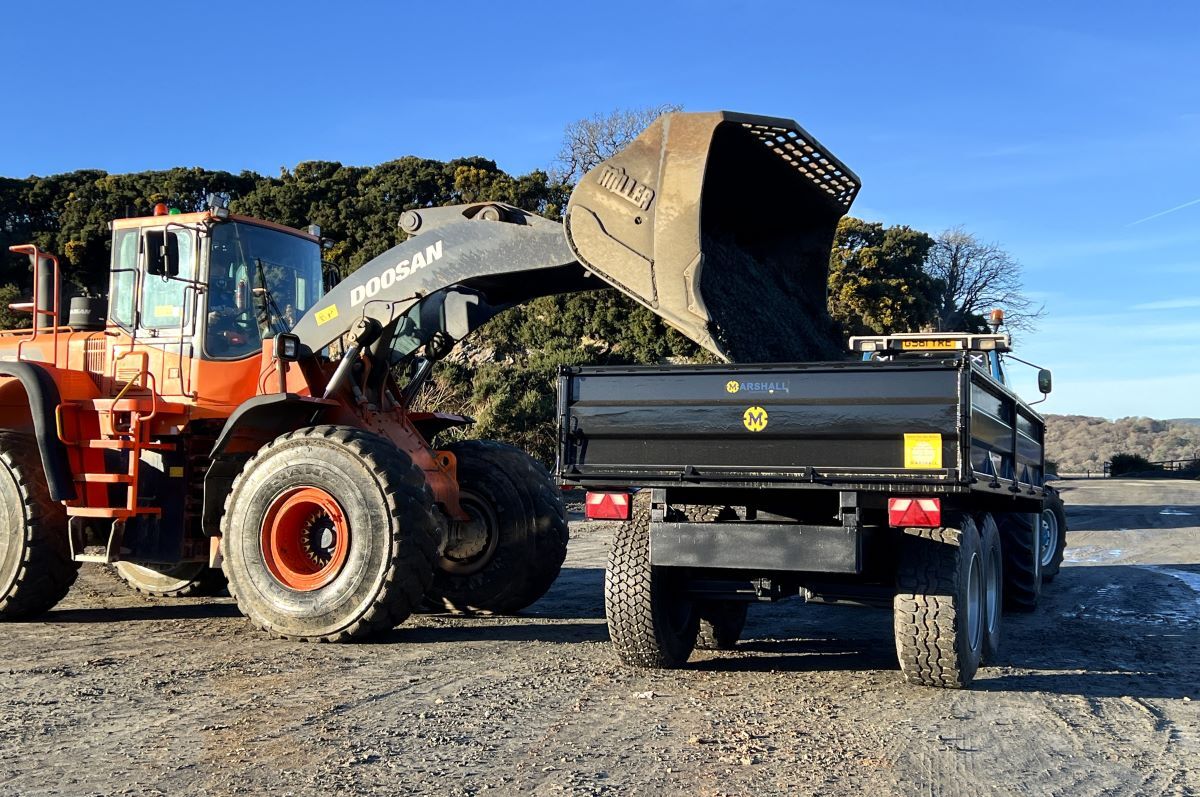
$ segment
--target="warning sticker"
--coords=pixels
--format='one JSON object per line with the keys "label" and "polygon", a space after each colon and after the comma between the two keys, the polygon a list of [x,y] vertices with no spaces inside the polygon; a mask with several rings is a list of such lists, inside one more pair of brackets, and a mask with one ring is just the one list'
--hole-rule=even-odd
{"label": "warning sticker", "polygon": [[769,418],[767,411],[763,408],[758,406],[751,406],[743,413],[743,422],[745,427],[752,432],[759,432],[767,427]]}
{"label": "warning sticker", "polygon": [[927,434],[904,434],[904,467],[911,469],[939,469],[943,468],[942,459],[942,434]]}
{"label": "warning sticker", "polygon": [[338,317],[338,312],[337,305],[335,304],[316,312],[315,317],[318,326],[322,325]]}

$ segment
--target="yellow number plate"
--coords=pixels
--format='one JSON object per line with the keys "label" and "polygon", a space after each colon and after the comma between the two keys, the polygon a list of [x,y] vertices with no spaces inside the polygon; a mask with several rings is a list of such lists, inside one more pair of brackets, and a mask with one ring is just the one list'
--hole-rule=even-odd
{"label": "yellow number plate", "polygon": [[959,348],[959,342],[950,340],[906,340],[901,342],[901,348],[904,350],[954,350]]}

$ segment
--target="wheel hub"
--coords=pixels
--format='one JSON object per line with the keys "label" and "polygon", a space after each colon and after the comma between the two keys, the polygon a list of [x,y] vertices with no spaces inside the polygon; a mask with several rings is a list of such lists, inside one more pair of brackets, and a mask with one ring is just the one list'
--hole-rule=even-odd
{"label": "wheel hub", "polygon": [[440,566],[444,571],[460,575],[465,575],[477,572],[486,566],[494,554],[499,542],[499,519],[490,504],[480,497],[463,490],[460,494],[460,505],[471,519],[467,521],[452,521],[448,526],[446,543],[440,558]]}
{"label": "wheel hub", "polygon": [[261,547],[265,565],[274,578],[289,589],[305,592],[320,589],[335,580],[345,564],[351,542],[349,525],[339,504],[330,494],[320,488],[301,487],[288,490],[276,497],[267,510],[262,526]]}
{"label": "wheel hub", "polygon": [[1059,526],[1057,517],[1052,509],[1044,509],[1041,516],[1040,553],[1042,568],[1048,567],[1053,559],[1058,545]]}

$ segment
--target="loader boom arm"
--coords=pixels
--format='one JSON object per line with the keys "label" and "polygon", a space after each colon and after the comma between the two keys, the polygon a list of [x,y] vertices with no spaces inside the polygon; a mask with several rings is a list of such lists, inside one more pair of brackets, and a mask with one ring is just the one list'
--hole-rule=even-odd
{"label": "loader boom arm", "polygon": [[376,320],[384,331],[375,354],[416,327],[426,336],[436,327],[455,341],[503,309],[538,296],[613,286],[647,307],[692,340],[728,361],[797,361],[835,358],[844,354],[826,310],[828,260],[838,222],[859,191],[858,178],[795,122],[779,118],[719,112],[664,114],[621,151],[586,174],[573,192],[562,225],[508,205],[489,203],[406,211],[400,227],[414,236],[369,262],[333,289],[301,318],[293,330],[310,351],[320,351],[364,319]]}

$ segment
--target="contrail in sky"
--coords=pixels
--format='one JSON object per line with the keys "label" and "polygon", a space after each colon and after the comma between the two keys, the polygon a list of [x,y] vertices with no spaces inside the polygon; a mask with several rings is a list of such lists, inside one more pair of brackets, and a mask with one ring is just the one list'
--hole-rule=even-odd
{"label": "contrail in sky", "polygon": [[1177,206],[1151,215],[1128,224],[1127,227],[1131,227],[1169,214],[1200,203],[1200,197]]}

